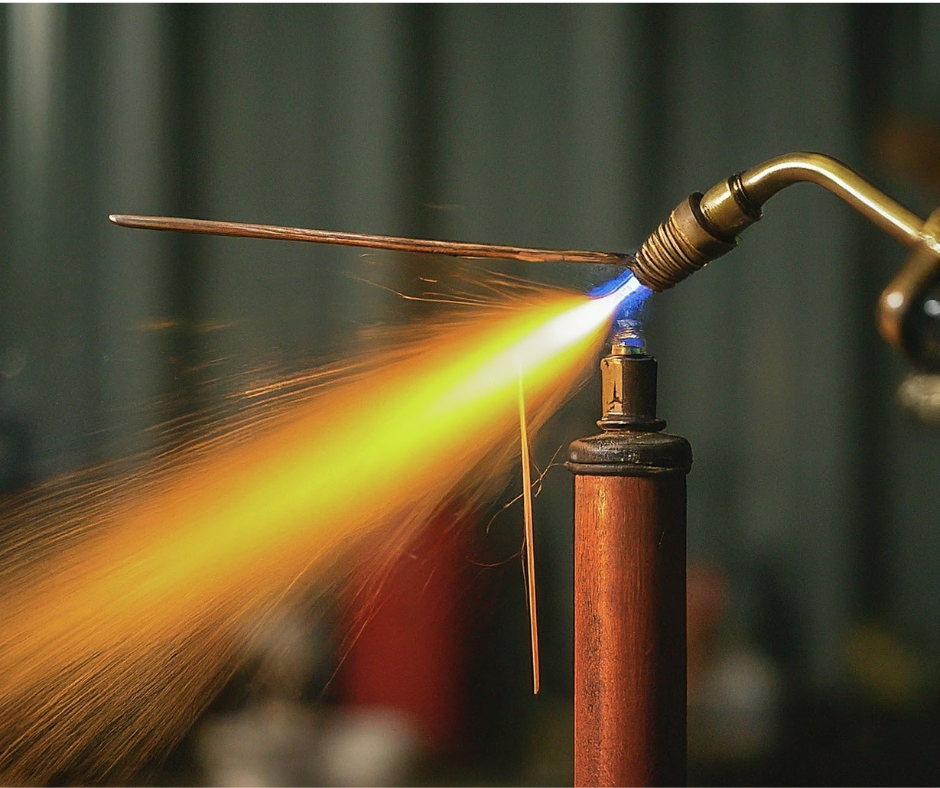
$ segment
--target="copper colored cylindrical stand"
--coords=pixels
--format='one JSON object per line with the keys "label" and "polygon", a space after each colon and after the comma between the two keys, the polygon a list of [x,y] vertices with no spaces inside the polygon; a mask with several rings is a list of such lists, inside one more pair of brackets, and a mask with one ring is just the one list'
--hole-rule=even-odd
{"label": "copper colored cylindrical stand", "polygon": [[604,417],[599,423],[604,433],[572,443],[568,465],[575,475],[575,786],[680,785],[686,780],[686,475],[691,465],[691,448],[685,439],[659,432],[666,425],[656,417],[656,360],[615,344],[612,355],[603,359]]}

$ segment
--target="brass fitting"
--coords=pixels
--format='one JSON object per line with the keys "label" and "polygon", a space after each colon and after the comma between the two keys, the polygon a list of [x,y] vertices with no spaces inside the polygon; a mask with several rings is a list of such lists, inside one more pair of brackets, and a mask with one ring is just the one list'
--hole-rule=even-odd
{"label": "brass fitting", "polygon": [[656,389],[657,367],[656,360],[649,356],[622,353],[615,345],[611,354],[601,360],[603,417],[598,423],[602,429],[628,429],[650,431],[661,429],[664,423],[656,417]]}
{"label": "brass fitting", "polygon": [[604,430],[627,429],[641,431],[659,431],[666,423],[656,417],[657,365],[656,360],[646,354],[646,346],[637,321],[629,320],[620,320],[612,340],[611,352],[601,360],[602,386],[602,418],[597,424]]}
{"label": "brass fitting", "polygon": [[668,220],[659,227],[642,245],[631,268],[641,283],[655,291],[659,291],[672,287],[711,261],[732,250],[735,246],[735,236],[721,236],[705,218],[700,207],[702,197],[701,193],[694,193],[673,210]]}

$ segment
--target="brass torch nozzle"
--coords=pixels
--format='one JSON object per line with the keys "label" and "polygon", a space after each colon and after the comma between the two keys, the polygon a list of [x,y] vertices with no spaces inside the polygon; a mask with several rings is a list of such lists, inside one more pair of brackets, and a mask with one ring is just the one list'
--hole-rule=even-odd
{"label": "brass torch nozzle", "polygon": [[906,245],[914,246],[926,240],[922,219],[877,189],[846,165],[831,157],[819,153],[801,152],[776,157],[716,185],[703,194],[694,193],[675,209],[670,216],[642,245],[631,268],[642,283],[656,292],[673,286],[708,263],[734,248],[738,234],[761,218],[763,204],[779,191],[796,182],[811,182],[822,186],[842,199],[888,233]]}

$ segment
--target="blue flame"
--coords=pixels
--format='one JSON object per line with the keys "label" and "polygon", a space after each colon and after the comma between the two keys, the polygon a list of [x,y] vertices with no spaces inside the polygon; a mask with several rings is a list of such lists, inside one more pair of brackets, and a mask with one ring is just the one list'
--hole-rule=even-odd
{"label": "blue flame", "polygon": [[603,297],[616,293],[621,293],[621,298],[614,316],[615,321],[627,320],[638,316],[650,295],[652,295],[652,291],[638,281],[632,271],[627,269],[618,276],[600,285],[589,291],[588,296],[595,298]]}

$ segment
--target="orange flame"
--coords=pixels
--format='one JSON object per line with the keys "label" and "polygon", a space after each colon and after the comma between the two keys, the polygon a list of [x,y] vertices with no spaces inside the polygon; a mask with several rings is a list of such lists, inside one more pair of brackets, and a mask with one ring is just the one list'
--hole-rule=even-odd
{"label": "orange flame", "polygon": [[[54,508],[57,516],[74,507],[48,539],[2,560],[13,567],[0,584],[0,776],[18,783],[45,782],[67,773],[74,780],[127,779],[145,758],[175,743],[231,673],[246,635],[280,600],[307,581],[335,577],[341,557],[369,538],[395,544],[427,522],[455,490],[498,476],[512,457],[512,435],[518,428],[520,376],[537,427],[577,385],[620,300],[615,294],[599,299],[555,293],[522,310],[487,311],[457,324],[429,326],[420,341],[361,358],[356,377],[343,377],[260,418],[255,428],[215,441],[124,494],[89,492]],[[62,528],[82,535],[60,540]]]}

